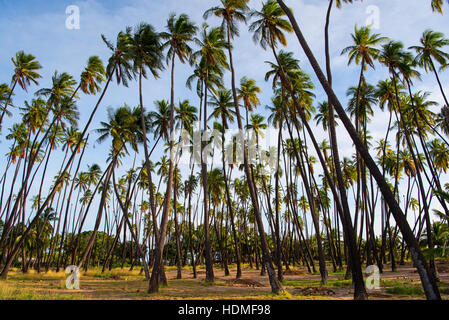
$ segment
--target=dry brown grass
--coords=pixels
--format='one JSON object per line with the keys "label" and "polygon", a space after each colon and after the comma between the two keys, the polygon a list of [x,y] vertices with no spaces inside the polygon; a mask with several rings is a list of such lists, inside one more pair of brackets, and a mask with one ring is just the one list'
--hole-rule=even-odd
{"label": "dry brown grass", "polygon": [[[63,271],[57,273],[53,271],[39,274],[31,270],[28,274],[23,274],[18,270],[12,270],[7,280],[0,281],[0,299],[19,299],[23,300],[34,299],[99,299],[103,300],[114,299],[126,300],[131,299],[171,300],[190,299],[202,299],[206,300],[221,299],[243,299],[248,300],[271,299],[311,299],[315,300],[328,299],[348,300],[352,298],[353,292],[350,281],[344,280],[342,272],[330,273],[328,287],[320,287],[320,274],[309,274],[306,270],[297,267],[284,274],[285,280],[283,284],[286,291],[284,295],[272,295],[267,276],[260,276],[260,271],[244,266],[242,279],[235,280],[235,268],[231,268],[231,276],[225,277],[223,269],[215,269],[216,281],[213,283],[205,283],[205,273],[198,272],[198,278],[194,280],[190,268],[183,268],[183,279],[176,279],[176,268],[166,268],[168,287],[161,287],[158,294],[147,294],[148,284],[139,268],[130,271],[126,269],[114,269],[101,274],[101,269],[96,268],[81,273],[80,290],[70,290],[65,287],[65,280],[67,276]],[[410,290],[411,295],[402,294],[408,290],[397,291],[396,287],[420,287],[419,277],[411,265],[399,266],[398,272],[393,273],[386,268],[386,272],[381,275],[381,290],[369,292],[370,299],[424,299],[425,297],[416,290]],[[449,273],[440,273],[443,298],[449,298]]]}

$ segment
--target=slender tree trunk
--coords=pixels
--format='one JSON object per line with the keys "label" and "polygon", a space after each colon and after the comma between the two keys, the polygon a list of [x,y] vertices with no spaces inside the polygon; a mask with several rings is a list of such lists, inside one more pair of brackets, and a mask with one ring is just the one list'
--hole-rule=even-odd
{"label": "slender tree trunk", "polygon": [[276,276],[276,274],[269,251],[268,245],[264,231],[264,228],[257,201],[255,186],[252,183],[247,156],[244,145],[243,127],[239,109],[235,81],[235,75],[233,63],[230,33],[230,27],[228,22],[227,27],[227,31],[229,48],[228,48],[231,72],[231,78],[233,97],[236,111],[238,126],[240,134],[240,139],[243,144],[243,153],[245,174],[247,179],[251,198],[253,205],[259,232],[262,249],[262,253],[267,269],[271,288],[273,293],[278,294],[284,291]]}

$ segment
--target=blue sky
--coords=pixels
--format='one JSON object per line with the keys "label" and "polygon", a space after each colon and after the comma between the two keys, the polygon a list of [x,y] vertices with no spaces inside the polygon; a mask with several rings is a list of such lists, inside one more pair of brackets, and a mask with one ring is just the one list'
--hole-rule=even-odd
{"label": "blue sky", "polygon": [[[10,58],[19,50],[34,54],[43,66],[41,73],[43,77],[39,82],[41,87],[49,87],[53,71],[67,72],[77,79],[89,56],[98,55],[106,62],[109,54],[101,39],[101,34],[113,40],[118,32],[128,26],[133,26],[142,21],[152,24],[159,31],[163,31],[169,12],[186,13],[199,25],[203,22],[202,15],[205,10],[218,4],[218,0],[192,0],[188,1],[174,0],[159,1],[151,0],[88,0],[84,1],[0,0],[0,41],[2,45],[0,52],[0,82],[10,82],[13,67]],[[360,26],[365,24],[370,15],[367,11],[368,6],[377,6],[379,10],[379,29],[373,30],[390,38],[403,41],[406,47],[417,44],[420,36],[424,30],[430,28],[444,33],[449,36],[449,17],[433,13],[430,8],[430,0],[393,0],[389,1],[365,0],[333,11],[331,26],[331,51],[335,91],[343,104],[347,103],[346,90],[358,82],[359,66],[347,66],[347,58],[339,55],[342,49],[351,44],[350,35],[356,24]],[[235,69],[237,81],[244,76],[254,78],[262,89],[261,104],[257,112],[267,116],[264,106],[270,103],[271,93],[270,83],[264,83],[264,75],[268,69],[264,61],[273,60],[271,53],[262,50],[253,43],[245,25],[240,25],[241,37],[234,42]],[[287,4],[292,8],[305,35],[320,64],[324,69],[324,38],[323,31],[328,0],[286,0]],[[99,121],[105,118],[107,107],[117,107],[125,104],[137,105],[137,85],[132,82],[128,88],[111,86],[91,126],[92,130],[99,127]],[[158,81],[151,79],[144,81],[144,104],[147,109],[153,108],[153,100],[170,97],[169,72],[164,72]],[[191,67],[178,64],[175,77],[175,90],[176,100],[189,99],[193,105],[198,105],[198,97],[185,87],[185,80],[191,73]],[[90,144],[95,146],[86,155],[83,165],[97,163],[104,169],[108,150],[108,142],[102,145],[94,144],[95,134],[91,134]],[[376,140],[385,134],[387,115],[377,110],[369,128],[372,135]],[[70,4],[80,7],[80,30],[69,30],[65,28],[66,15],[65,10]],[[432,99],[439,102],[443,101],[433,77],[423,74],[423,81],[415,84],[419,90],[433,91]],[[287,50],[294,52],[306,72],[313,73],[295,37],[289,34]],[[81,116],[80,125],[84,124],[98,97],[83,97],[79,103]],[[342,156],[351,157],[353,150],[350,140],[341,125],[338,130]],[[386,69],[376,64],[376,69],[367,71],[366,77],[368,82],[374,84],[387,76]],[[18,110],[12,110],[15,116],[4,121],[4,129],[0,138],[0,154],[4,155],[9,150],[4,138],[8,126],[17,120]],[[17,90],[14,102],[18,106],[25,100],[31,99],[36,87],[32,86],[27,93]],[[312,75],[316,88],[317,103],[326,99],[316,78]],[[449,81],[449,72],[441,73],[441,80],[447,90]],[[327,138],[327,134],[317,127],[318,141]],[[250,8],[261,9],[261,0],[250,2]],[[208,20],[209,25],[217,25],[221,22],[213,17]],[[157,149],[154,161],[163,153]],[[230,86],[228,74],[224,82]]]}

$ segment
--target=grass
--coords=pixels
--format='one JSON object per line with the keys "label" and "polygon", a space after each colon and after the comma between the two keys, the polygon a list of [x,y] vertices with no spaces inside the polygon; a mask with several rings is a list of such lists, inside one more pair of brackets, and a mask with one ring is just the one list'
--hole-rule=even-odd
{"label": "grass", "polygon": [[[160,286],[159,293],[148,294],[148,282],[138,267],[131,271],[127,268],[121,269],[120,267],[102,272],[101,268],[92,268],[85,272],[81,271],[81,277],[80,290],[68,290],[65,286],[65,281],[68,275],[63,270],[57,273],[51,270],[46,273],[39,274],[32,270],[23,275],[19,269],[11,271],[7,280],[0,281],[0,300],[8,299],[31,300],[102,299],[143,299],[160,300],[187,299],[210,300],[222,299],[251,300],[325,300],[338,298],[351,299],[352,280],[343,280],[342,272],[331,273],[326,286],[337,292],[337,296],[316,295],[308,295],[304,296],[301,290],[296,290],[295,287],[321,287],[320,276],[309,274],[305,268],[290,268],[301,273],[287,275],[282,284],[286,293],[276,295],[271,292],[267,277],[260,277],[260,271],[243,266],[243,279],[253,279],[262,283],[264,287],[256,287],[235,285],[225,280],[223,270],[217,267],[216,272],[217,277],[213,283],[205,282],[205,273],[200,273],[197,279],[192,279],[192,275],[188,268],[183,269],[182,279],[176,279],[176,266],[166,267],[168,286]],[[391,294],[391,299],[424,298],[424,294],[421,288],[419,278],[412,279],[381,279],[381,292]],[[442,295],[449,291],[449,284],[443,280],[440,285]],[[235,268],[231,267],[231,277],[225,279],[232,279],[235,274]],[[198,266],[199,271],[205,266]]]}
{"label": "grass", "polygon": [[425,295],[424,294],[424,292],[422,288],[414,286],[393,286],[395,287],[390,287],[385,290],[388,293],[398,295],[417,296]]}
{"label": "grass", "polygon": [[80,294],[55,294],[54,292],[50,291],[36,289],[24,288],[17,285],[12,285],[4,281],[0,281],[0,300],[83,300],[84,296]]}

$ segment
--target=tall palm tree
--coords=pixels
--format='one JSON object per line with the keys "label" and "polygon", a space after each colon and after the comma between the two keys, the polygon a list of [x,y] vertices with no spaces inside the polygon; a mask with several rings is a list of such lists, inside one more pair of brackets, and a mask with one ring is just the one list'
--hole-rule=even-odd
{"label": "tall palm tree", "polygon": [[3,111],[0,117],[0,127],[4,116],[7,110],[7,107],[10,102],[11,98],[17,84],[24,90],[27,91],[28,86],[32,83],[38,85],[37,79],[41,78],[41,75],[37,71],[43,68],[33,55],[29,54],[25,54],[24,51],[20,51],[11,59],[14,66],[14,73],[11,82],[11,89],[3,107]]}
{"label": "tall palm tree", "polygon": [[323,88],[330,98],[330,100],[354,143],[357,149],[360,153],[370,172],[375,179],[383,196],[385,201],[388,205],[412,253],[412,257],[420,275],[424,290],[428,299],[441,299],[438,289],[434,280],[431,275],[429,268],[410,227],[390,188],[362,141],[345,112],[339,100],[330,86],[323,73],[300,28],[291,10],[285,4],[283,0],[277,0],[282,9],[287,15],[293,27],[295,34]]}
{"label": "tall palm tree", "polygon": [[444,91],[435,66],[434,59],[442,68],[447,66],[449,58],[449,54],[441,50],[444,47],[449,46],[449,39],[444,38],[443,33],[430,30],[425,30],[420,40],[421,46],[413,46],[409,48],[414,50],[417,54],[415,60],[422,68],[423,66],[426,71],[430,71],[434,72],[437,81],[441,92],[443,96],[446,106],[449,106],[449,103]]}
{"label": "tall palm tree", "polygon": [[[283,32],[291,32],[292,30],[290,23],[284,18],[285,14],[276,2],[272,0],[269,0],[265,3],[263,3],[261,11],[252,10],[249,14],[251,18],[256,19],[249,27],[250,31],[254,32],[253,37],[254,42],[260,44],[263,49],[270,47],[277,61],[277,55],[276,50],[278,43],[280,43],[285,46],[286,44],[286,39]],[[277,280],[268,251],[264,238],[261,233],[262,249],[273,293],[274,292],[278,292],[283,290]],[[263,228],[260,217],[260,212],[256,212],[256,216],[259,228],[259,232],[263,232]],[[280,267],[278,257],[278,268]]]}
{"label": "tall palm tree", "polygon": [[[335,169],[335,174],[340,195],[339,198],[345,216],[349,216],[350,212],[346,195],[345,186],[345,181],[342,172],[338,147],[338,140],[335,127],[336,127],[336,123],[335,118],[338,118],[338,114],[335,114],[334,107],[330,102],[330,97],[328,97],[327,105],[329,110],[328,114],[329,122],[329,136],[332,149],[333,165]],[[334,2],[334,0],[330,0],[326,16],[325,28],[324,33],[325,47],[326,69],[327,80],[329,85],[331,89],[333,81],[331,67],[330,49],[329,36],[330,20]],[[336,0],[335,3],[337,8],[341,8],[343,3],[352,3],[352,0]]]}
{"label": "tall palm tree", "polygon": [[86,94],[95,94],[99,92],[101,88],[101,83],[105,81],[105,75],[106,71],[102,61],[98,56],[92,56],[88,58],[87,66],[81,74],[80,87],[82,91]]}
{"label": "tall palm tree", "polygon": [[[53,121],[49,126],[39,144],[37,139],[41,130],[40,129],[32,140],[29,134],[28,140],[30,140],[25,149],[25,158],[28,163],[27,165],[27,169],[22,178],[22,186],[19,191],[16,199],[11,211],[10,218],[14,218],[19,209],[19,212],[23,206],[27,194],[28,182],[37,159],[36,158],[40,151],[42,144],[46,141],[46,137],[56,128],[64,129],[62,124],[64,116],[75,125],[78,114],[73,104],[64,103],[74,91],[74,86],[76,82],[69,74],[65,73],[59,75],[56,71],[52,79],[52,87],[39,90],[36,94],[48,96],[47,104],[47,108],[45,108],[45,118],[52,110],[55,115]],[[0,243],[4,242],[5,237],[9,232],[11,225],[7,220],[6,225],[6,232],[3,233],[1,238]],[[28,158],[28,150],[34,150],[36,147],[36,151],[30,153]],[[56,127],[52,126],[56,123]],[[27,132],[31,134],[31,130]],[[44,123],[41,124],[41,128],[44,124]]]}
{"label": "tall palm tree", "polygon": [[359,105],[360,103],[359,99],[360,89],[362,84],[366,84],[364,73],[367,69],[367,66],[374,68],[374,61],[377,57],[380,51],[375,47],[388,39],[377,34],[372,34],[370,27],[366,27],[357,28],[356,25],[352,37],[354,44],[342,50],[341,55],[348,53],[348,65],[354,62],[358,65],[360,64],[361,68],[359,80],[355,98],[355,122],[356,130],[359,130],[360,123],[359,119],[360,115]]}
{"label": "tall palm tree", "polygon": [[[225,159],[225,130],[229,129],[229,123],[235,121],[235,111],[231,109],[234,105],[232,90],[219,90],[217,94],[213,94],[210,104],[215,107],[215,108],[209,118],[214,117],[221,120],[221,139],[222,161],[222,166],[224,181],[225,197],[231,224],[231,229],[233,234],[236,259],[236,265],[237,269],[236,276],[237,279],[241,278],[242,274],[241,267],[241,258],[239,238],[238,238],[234,220],[235,214],[231,198]],[[232,162],[232,157],[228,155],[228,161]]]}
{"label": "tall palm tree", "polygon": [[[298,113],[311,138],[319,157],[326,176],[330,181],[330,177],[326,167],[327,165],[321,155],[320,150],[313,133],[308,124],[310,108],[313,95],[309,90],[313,88],[309,77],[305,75],[303,71],[299,69],[299,61],[293,57],[292,52],[285,52],[281,50],[278,56],[276,54],[277,64],[269,62],[272,69],[266,73],[265,79],[268,80],[272,75],[274,87],[279,81],[282,85],[281,90],[281,104],[285,103],[291,114],[289,118],[285,110],[282,111],[291,141],[295,141],[290,123],[291,121],[297,130],[299,138],[299,125],[294,114]],[[309,201],[312,205],[311,211],[316,233],[319,257],[320,272],[323,284],[327,283],[327,272],[321,238],[319,232],[319,225],[317,212],[313,202],[313,198],[311,186],[308,178],[305,174],[305,168],[303,164],[307,157],[304,153],[304,147],[292,142],[293,152],[296,159],[297,166],[301,172],[301,176],[303,180]],[[283,89],[287,89],[291,96],[290,102]]]}
{"label": "tall palm tree", "polygon": [[438,125],[444,133],[448,136],[449,136],[449,106],[446,106],[442,108],[440,113],[438,116],[437,121]]}
{"label": "tall palm tree", "polygon": [[[132,32],[130,28],[127,29],[128,34],[128,50],[133,73],[137,76],[139,85],[139,102],[141,107],[140,110],[140,121],[143,134],[145,137],[142,142],[144,147],[146,168],[150,195],[150,204],[151,212],[153,216],[153,220],[155,220],[154,196],[152,187],[152,177],[151,172],[149,169],[149,156],[146,135],[146,118],[144,113],[143,90],[143,78],[147,78],[149,71],[154,78],[158,78],[158,72],[163,69],[162,60],[163,57],[159,34],[155,32],[153,26],[142,22],[136,26]],[[157,228],[155,234],[158,239]]]}
{"label": "tall palm tree", "polygon": [[155,257],[155,261],[150,282],[149,293],[157,292],[159,287],[158,282],[162,261],[163,248],[165,241],[165,237],[168,221],[171,197],[173,187],[174,157],[174,126],[175,122],[174,89],[174,78],[175,58],[178,57],[182,64],[187,61],[192,51],[189,45],[197,31],[197,28],[194,23],[190,21],[187,15],[182,14],[178,17],[174,14],[170,14],[166,27],[167,32],[160,34],[162,39],[167,40],[162,46],[168,48],[167,57],[167,64],[171,58],[171,82],[170,117],[169,125],[170,135],[169,139],[170,153],[170,162],[167,185],[161,222],[160,235],[156,248]]}
{"label": "tall palm tree", "polygon": [[[224,38],[223,30],[220,27],[210,28],[205,22],[202,27],[201,38],[196,37],[194,40],[199,48],[192,56],[195,60],[200,58],[204,64],[206,74],[204,80],[204,96],[203,121],[203,132],[206,132],[207,128],[207,99],[209,88],[209,70],[217,66],[228,68],[228,64],[224,50],[228,45]],[[214,282],[213,264],[210,240],[209,237],[209,212],[208,201],[207,178],[207,170],[206,159],[203,158],[203,142],[201,145],[201,168],[203,189],[204,213],[205,257],[206,255],[206,281],[210,282]]]}

